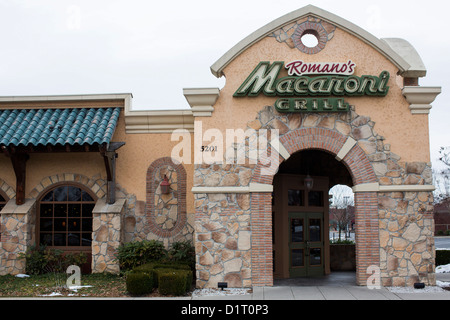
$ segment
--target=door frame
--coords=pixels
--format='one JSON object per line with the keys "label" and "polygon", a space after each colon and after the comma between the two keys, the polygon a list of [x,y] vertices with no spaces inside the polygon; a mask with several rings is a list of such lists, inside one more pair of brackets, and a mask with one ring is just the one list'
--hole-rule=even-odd
{"label": "door frame", "polygon": [[[308,202],[308,194],[304,182],[305,176],[300,175],[282,174],[277,174],[274,178],[274,189],[272,209],[273,231],[274,275],[274,279],[285,279],[290,278],[290,251],[289,247],[290,237],[290,230],[289,213],[300,213],[323,214],[322,222],[323,224],[322,230],[323,242],[323,255],[324,275],[331,274],[330,265],[330,248],[328,232],[329,230],[329,199],[328,195],[329,189],[329,179],[326,177],[313,177],[314,181],[314,185],[311,191],[319,191],[323,192],[323,207],[310,206]],[[303,206],[288,206],[288,191],[293,189],[303,191],[304,201]]]}

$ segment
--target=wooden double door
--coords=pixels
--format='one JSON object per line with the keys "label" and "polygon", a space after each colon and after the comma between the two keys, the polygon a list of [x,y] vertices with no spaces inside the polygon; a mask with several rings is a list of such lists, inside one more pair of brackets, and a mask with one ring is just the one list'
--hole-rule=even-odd
{"label": "wooden double door", "polygon": [[309,191],[304,184],[305,176],[291,175],[277,175],[274,180],[273,209],[273,242],[274,264],[274,279],[280,279],[313,276],[319,276],[330,273],[329,266],[329,247],[328,226],[329,222],[328,211],[328,193],[329,187],[328,178],[314,177],[314,187]]}

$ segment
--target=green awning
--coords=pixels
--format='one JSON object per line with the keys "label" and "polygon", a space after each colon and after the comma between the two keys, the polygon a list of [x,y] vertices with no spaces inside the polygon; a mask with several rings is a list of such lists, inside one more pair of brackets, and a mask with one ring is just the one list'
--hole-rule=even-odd
{"label": "green awning", "polygon": [[120,108],[115,107],[113,108],[82,108],[60,109],[14,109],[0,110],[0,146],[12,147],[26,146],[38,147],[41,146],[73,146],[109,144],[113,136],[120,113]]}

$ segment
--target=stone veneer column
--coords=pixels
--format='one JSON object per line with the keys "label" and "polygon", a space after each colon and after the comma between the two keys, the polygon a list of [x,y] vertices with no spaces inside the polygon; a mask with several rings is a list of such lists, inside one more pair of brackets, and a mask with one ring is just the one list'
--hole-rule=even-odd
{"label": "stone veneer column", "polygon": [[0,275],[12,274],[13,275],[25,273],[25,260],[19,258],[19,253],[25,253],[31,243],[32,235],[32,220],[35,215],[36,201],[33,199],[27,199],[23,205],[16,205],[15,199],[11,199],[3,209],[1,215],[1,228],[2,239],[0,243]]}
{"label": "stone veneer column", "polygon": [[227,282],[229,288],[251,287],[252,264],[250,198],[250,194],[196,194],[196,210],[195,238],[197,283],[197,288],[217,288],[217,282]]}
{"label": "stone veneer column", "polygon": [[115,259],[115,254],[121,243],[122,238],[121,233],[121,225],[122,215],[125,208],[126,199],[120,199],[111,205],[107,204],[105,199],[99,199],[96,204],[93,211],[92,255],[92,273],[101,273],[105,272],[112,273],[117,273],[120,271],[118,262]]}

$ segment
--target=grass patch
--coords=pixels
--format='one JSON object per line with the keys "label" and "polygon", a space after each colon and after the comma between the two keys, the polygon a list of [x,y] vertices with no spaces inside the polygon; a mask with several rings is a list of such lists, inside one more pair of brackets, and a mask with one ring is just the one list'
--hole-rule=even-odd
{"label": "grass patch", "polygon": [[81,286],[91,286],[82,288],[75,290],[70,290],[65,287],[68,275],[64,273],[60,274],[50,273],[40,275],[35,275],[24,278],[20,278],[10,275],[0,276],[0,297],[29,297],[52,296],[87,297],[127,297],[126,284],[125,277],[109,274],[93,274],[81,275]]}

